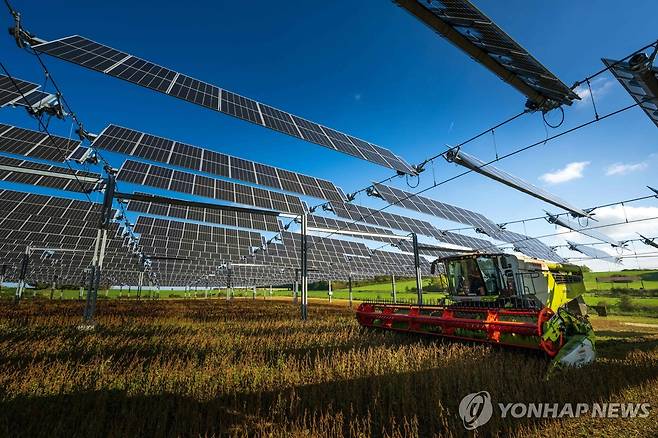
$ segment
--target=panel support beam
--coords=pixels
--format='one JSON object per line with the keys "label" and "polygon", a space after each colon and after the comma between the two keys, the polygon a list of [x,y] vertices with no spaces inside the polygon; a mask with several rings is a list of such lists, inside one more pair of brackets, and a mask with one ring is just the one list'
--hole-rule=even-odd
{"label": "panel support beam", "polygon": [[307,252],[308,248],[308,238],[307,240],[308,226],[307,214],[305,211],[301,216],[301,258],[301,320],[307,320],[308,316],[308,256]]}

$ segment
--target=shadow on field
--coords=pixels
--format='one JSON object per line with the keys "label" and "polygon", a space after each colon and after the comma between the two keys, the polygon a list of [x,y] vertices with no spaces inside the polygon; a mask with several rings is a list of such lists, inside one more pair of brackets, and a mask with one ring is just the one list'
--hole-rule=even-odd
{"label": "shadow on field", "polygon": [[[126,392],[109,390],[81,392],[44,397],[20,397],[0,403],[0,436],[193,436],[234,434],[247,436],[277,434],[308,429],[320,436],[362,433],[367,436],[381,436],[384,432],[423,436],[446,434],[462,435],[464,430],[457,412],[458,402],[467,394],[483,390],[490,391],[494,403],[519,402],[584,403],[605,400],[627,388],[641,384],[657,376],[658,372],[651,362],[634,363],[611,361],[598,362],[589,368],[567,371],[551,381],[545,381],[546,361],[527,354],[490,350],[479,356],[456,357],[443,361],[439,367],[398,374],[392,369],[383,374],[347,380],[300,386],[265,392],[228,394],[211,400],[201,400],[178,394],[130,395]],[[484,436],[522,434],[532,420],[501,420],[495,413],[490,422],[478,430]],[[648,347],[640,342],[632,348],[639,351]],[[534,425],[549,424],[550,420],[535,421]]]}

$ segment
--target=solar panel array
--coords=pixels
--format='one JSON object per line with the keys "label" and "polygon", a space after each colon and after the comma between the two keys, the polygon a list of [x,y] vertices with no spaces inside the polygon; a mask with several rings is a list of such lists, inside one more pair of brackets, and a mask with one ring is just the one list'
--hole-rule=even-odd
{"label": "solar panel array", "polygon": [[175,240],[181,239],[186,240],[193,240],[216,243],[248,248],[252,246],[260,246],[264,243],[260,234],[255,232],[239,230],[201,224],[140,216],[137,220],[134,229],[135,233],[166,237]]}
{"label": "solar panel array", "polygon": [[12,212],[38,215],[43,211],[47,211],[46,216],[65,217],[82,220],[97,220],[98,204],[91,204],[87,201],[83,201],[43,195],[26,193],[9,190],[0,190],[0,209],[3,213],[3,216]]}
{"label": "solar panel array", "polygon": [[[110,124],[92,143],[92,147],[125,154],[133,157],[137,157],[229,178],[322,199],[342,201],[345,197],[336,186],[329,181],[293,172],[256,162],[235,157],[211,150],[205,149]],[[83,149],[79,148],[78,156],[83,155]]]}
{"label": "solar panel array", "polygon": [[[29,170],[33,170],[65,175],[75,175],[79,177],[92,178],[101,181],[101,176],[95,173],[78,170],[71,170],[67,168],[33,162],[0,156],[0,181],[41,186],[58,189],[77,192],[89,192],[93,190],[97,184],[75,179],[66,179],[55,176],[41,175],[29,172]],[[10,170],[1,166],[14,167],[20,168],[25,171]]]}
{"label": "solar panel array", "polygon": [[570,105],[578,96],[552,73],[468,0],[395,0],[397,4],[405,8],[431,28],[442,35],[502,79],[527,96],[533,109],[549,109],[562,104]]}
{"label": "solar panel array", "polygon": [[[350,273],[373,276],[386,274],[407,275],[414,275],[413,257],[407,254],[397,253],[386,251],[372,251],[366,246],[358,242],[314,236],[310,235],[308,239],[308,257],[310,269],[317,269],[326,274],[331,278],[347,277]],[[284,231],[281,235],[281,243],[270,243],[264,251],[257,252],[251,260],[256,263],[285,266],[295,268],[299,267],[300,235]],[[423,259],[421,265],[424,274],[429,274],[429,263]]]}
{"label": "solar panel array", "polygon": [[62,137],[52,135],[50,136],[46,133],[21,128],[0,123],[0,151],[4,152],[28,157],[61,162],[78,146],[80,142]]}
{"label": "solar panel array", "polygon": [[[38,252],[31,258],[28,278],[32,281],[51,281],[54,275],[71,282],[78,282],[83,270],[90,266],[94,246],[98,221],[99,204],[57,197],[25,193],[8,190],[0,190],[0,263],[15,267],[12,274],[15,281],[26,246],[52,248],[56,252],[52,257],[44,259],[40,257],[42,253]],[[104,266],[108,274],[112,272],[118,275],[136,269],[136,260],[130,256],[120,240],[113,239],[108,242]],[[109,231],[112,236],[118,228],[118,224],[112,224]],[[75,250],[75,252],[57,251],[59,249]]]}
{"label": "solar panel array", "polygon": [[300,214],[306,209],[300,198],[294,196],[266,190],[259,188],[235,183],[149,164],[126,160],[122,165],[117,175],[117,180],[199,196],[281,212]]}
{"label": "solar panel array", "polygon": [[446,156],[447,160],[458,164],[492,179],[529,195],[566,210],[577,216],[588,218],[589,214],[580,208],[576,207],[554,195],[527,182],[504,171],[490,165],[458,149],[452,149]]}
{"label": "solar panel array", "polygon": [[413,168],[389,150],[277,109],[264,104],[160,66],[80,36],[76,35],[32,46],[36,50],[114,77],[200,105],[279,132],[347,154],[408,174],[415,174]]}
{"label": "solar panel array", "polygon": [[397,205],[409,209],[458,223],[470,225],[481,230],[488,235],[493,237],[499,231],[499,227],[494,223],[483,215],[475,212],[411,193],[392,187],[374,182],[373,186],[377,194],[390,204]]}
{"label": "solar panel array", "polygon": [[375,183],[373,186],[378,194],[386,201],[393,204],[455,222],[470,225],[478,231],[487,235],[492,238],[513,244],[516,250],[526,255],[551,261],[564,261],[552,249],[540,241],[521,234],[511,232],[503,229],[492,221],[481,214],[469,210],[454,206],[388,186]]}
{"label": "solar panel array", "polygon": [[145,253],[152,256],[178,257],[200,259],[194,263],[205,262],[210,262],[215,265],[222,261],[237,261],[240,257],[249,255],[251,247],[261,247],[264,243],[261,235],[253,232],[230,229],[206,225],[140,216],[135,224],[134,231],[140,234],[139,243]]}
{"label": "solar panel array", "polygon": [[547,221],[549,222],[593,238],[610,244],[617,247],[622,246],[621,242],[608,236],[601,232],[595,229],[588,229],[589,224],[582,225],[572,221],[567,218],[549,214],[547,212]]}
{"label": "solar panel array", "polygon": [[[437,258],[439,258],[455,254],[455,251],[446,250],[446,248],[441,246],[435,245],[421,244],[423,245],[419,245],[419,253],[422,254]],[[401,241],[397,246],[403,251],[410,253],[414,253],[413,245],[411,242],[405,241]]]}
{"label": "solar panel array", "polygon": [[[362,234],[369,234],[370,236],[363,236],[363,238],[370,240],[389,242],[397,242],[404,238],[393,234],[390,230],[362,224],[345,221],[337,219],[314,215],[307,215],[307,223],[308,227],[321,228],[327,230],[339,230],[345,234],[349,234],[351,233],[355,236]],[[371,236],[375,233],[377,236]]]}
{"label": "solar panel array", "polygon": [[130,200],[126,210],[158,216],[165,216],[193,221],[251,229],[275,232],[280,231],[280,224],[276,217],[260,214],[230,211],[214,210],[203,208],[163,204]]}
{"label": "solar panel array", "polygon": [[514,250],[523,254],[540,259],[557,262],[564,262],[564,259],[549,247],[537,239],[521,234],[501,229],[499,233],[495,238],[512,244]]}
{"label": "solar panel array", "polygon": [[435,238],[440,241],[451,244],[467,248],[476,248],[482,250],[494,248],[493,244],[486,240],[460,234],[440,230],[436,228],[428,222],[395,214],[385,212],[365,207],[349,204],[332,202],[331,207],[337,216],[359,222],[364,222],[383,227],[415,233]]}
{"label": "solar panel array", "polygon": [[35,92],[39,87],[39,85],[29,82],[14,78],[13,81],[8,76],[0,74],[0,107],[15,103],[17,101],[22,99],[22,95],[28,97],[30,93]]}
{"label": "solar panel array", "polygon": [[[658,127],[658,98],[647,85],[645,81],[639,73],[627,62],[620,62],[608,59],[602,59],[603,63],[608,67],[612,73],[631,96],[639,105],[655,125]],[[648,67],[658,82],[658,67],[649,67]]]}
{"label": "solar panel array", "polygon": [[0,107],[11,105],[17,105],[32,108],[44,104],[53,105],[57,100],[55,95],[41,91],[39,85],[13,77],[10,79],[8,76],[0,74]]}
{"label": "solar panel array", "polygon": [[604,251],[598,249],[587,245],[580,244],[567,240],[568,245],[570,250],[578,252],[594,259],[613,260],[617,259],[615,257],[609,254]]}

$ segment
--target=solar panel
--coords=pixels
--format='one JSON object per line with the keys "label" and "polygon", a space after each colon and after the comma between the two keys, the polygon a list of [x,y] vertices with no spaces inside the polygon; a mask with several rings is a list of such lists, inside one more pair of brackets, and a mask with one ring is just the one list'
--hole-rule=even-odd
{"label": "solar panel", "polygon": [[332,209],[337,216],[359,222],[364,222],[382,227],[409,232],[414,232],[423,235],[433,237],[440,241],[463,247],[470,248],[484,249],[493,248],[492,244],[485,240],[450,232],[440,230],[436,228],[428,222],[413,218],[403,216],[345,203],[339,203],[331,202]]}
{"label": "solar panel", "polygon": [[616,257],[596,248],[586,245],[578,244],[568,240],[567,241],[570,250],[578,252],[594,259],[610,260],[611,259],[618,263],[618,259]]}
{"label": "solar panel", "polygon": [[53,161],[64,161],[69,154],[81,143],[78,141],[70,140],[66,138],[52,135],[45,133],[21,128],[4,124],[0,124],[0,151],[13,154]]}
{"label": "solar panel", "polygon": [[341,133],[245,97],[154,64],[80,36],[76,35],[32,46],[34,49],[85,67],[200,105],[271,129],[304,140],[384,166],[405,174],[416,174],[412,167],[387,149]]}
{"label": "solar panel", "polygon": [[212,259],[218,254],[233,255],[248,255],[250,247],[260,247],[263,243],[262,237],[259,233],[241,230],[237,230],[214,226],[169,220],[165,219],[139,216],[134,227],[134,232],[141,234],[139,244],[147,249],[149,254],[162,255],[171,255],[175,253],[177,257],[183,256],[188,257]]}
{"label": "solar panel", "polygon": [[463,224],[470,225],[492,237],[500,230],[498,226],[490,220],[481,214],[432,199],[411,193],[392,187],[374,182],[373,186],[374,190],[371,194],[380,197],[390,204],[392,204],[447,220]]}
{"label": "solar panel", "polygon": [[570,105],[578,96],[552,73],[468,0],[395,0],[397,4],[404,8],[432,29],[446,38],[455,45],[526,96],[528,100],[527,106],[532,109],[548,110],[563,104]]}
{"label": "solar panel", "polygon": [[365,239],[379,241],[395,243],[400,241],[401,237],[392,234],[390,230],[357,223],[349,222],[331,218],[309,214],[307,217],[307,224],[309,228],[319,228],[327,230],[340,230],[341,233],[347,234],[351,234],[355,236],[360,236]]}
{"label": "solar panel", "polygon": [[[71,170],[67,168],[33,162],[0,156],[0,180],[8,182],[18,183],[41,186],[70,191],[81,192],[89,192],[93,190],[101,180],[101,175],[95,173],[77,170]],[[63,176],[76,175],[78,179],[58,177]],[[89,177],[98,181],[94,183],[88,181]],[[19,170],[13,168],[20,168],[20,172]]]}
{"label": "solar panel", "polygon": [[549,223],[555,224],[590,237],[603,242],[609,243],[615,247],[621,247],[622,245],[620,242],[594,229],[587,229],[588,224],[584,225],[584,226],[579,223],[575,223],[567,218],[564,218],[548,213],[546,218]]}
{"label": "solar panel", "polygon": [[0,190],[0,212],[3,212],[3,216],[10,213],[19,213],[41,215],[41,212],[48,212],[43,214],[48,216],[92,221],[98,219],[98,212],[99,204],[91,203],[87,201],[83,201],[43,195],[26,193],[10,190]]}
{"label": "solar panel", "polygon": [[[631,96],[639,105],[656,126],[658,126],[658,96],[655,91],[658,86],[658,67],[652,67],[651,63],[644,54],[639,54],[634,56],[627,62],[620,62],[608,59],[602,59],[603,63],[608,67],[612,73]],[[649,85],[651,81],[654,85]]]}
{"label": "solar panel", "polygon": [[[173,165],[197,171],[202,171],[223,177],[230,178],[327,200],[343,201],[344,197],[337,187],[329,181],[324,180],[259,163],[231,156],[214,151],[193,146],[110,124],[92,143],[92,147],[98,148]],[[84,153],[75,151],[74,155],[80,155]]]}
{"label": "solar panel", "polygon": [[[8,76],[0,74],[0,108],[13,103],[23,98],[21,97],[21,93],[27,97],[31,93],[35,91],[39,88],[39,85],[29,82],[14,78],[13,79],[14,83]],[[18,91],[16,85],[20,90],[20,92]]]}
{"label": "solar panel", "polygon": [[589,217],[589,213],[572,205],[556,196],[525,181],[504,171],[487,164],[479,159],[464,152],[458,149],[451,149],[446,155],[446,160],[453,162],[508,186],[553,205],[564,209],[576,216],[585,217]]}
{"label": "solar panel", "polygon": [[552,249],[539,240],[525,235],[501,229],[499,233],[495,238],[502,241],[510,243],[515,251],[519,252],[531,257],[544,260],[556,262],[564,262],[564,259],[561,257]]}
{"label": "solar panel", "polygon": [[[419,244],[418,250],[420,254],[424,254],[432,257],[439,258],[451,255],[453,255],[457,252],[453,249],[438,245]],[[400,250],[410,253],[414,252],[413,244],[407,241],[403,241],[398,244]]]}
{"label": "solar panel", "polygon": [[231,211],[211,210],[204,208],[199,208],[183,206],[158,204],[150,202],[134,201],[130,201],[127,206],[127,210],[161,216],[167,216],[182,219],[244,228],[274,232],[280,231],[280,225],[277,219],[273,216],[260,214]]}
{"label": "solar panel", "polygon": [[297,197],[221,180],[208,178],[201,175],[197,175],[130,160],[126,160],[122,165],[117,175],[117,180],[190,194],[205,195],[214,199],[288,213],[301,214],[305,209],[304,203]]}

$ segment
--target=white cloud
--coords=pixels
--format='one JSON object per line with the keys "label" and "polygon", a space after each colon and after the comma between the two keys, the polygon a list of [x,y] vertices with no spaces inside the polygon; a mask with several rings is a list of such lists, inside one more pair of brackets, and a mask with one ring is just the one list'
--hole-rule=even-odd
{"label": "white cloud", "polygon": [[615,163],[609,166],[606,170],[606,176],[620,175],[624,175],[630,173],[644,170],[648,167],[648,163],[644,162],[638,163]]}
{"label": "white cloud", "polygon": [[581,162],[575,162],[569,163],[562,169],[546,173],[538,177],[543,181],[550,184],[557,184],[569,181],[583,177],[583,170],[591,163],[588,161]]}
{"label": "white cloud", "polygon": [[596,101],[603,98],[610,90],[614,84],[613,80],[603,77],[590,81],[590,85],[592,90],[592,94],[587,84],[582,84],[575,89],[575,91],[581,99],[580,101],[576,101],[576,106],[580,107],[585,106],[591,106],[591,95],[593,95],[595,100]]}
{"label": "white cloud", "polygon": [[359,93],[358,93],[354,95],[354,99],[357,101],[360,101],[362,97],[363,96]]}

